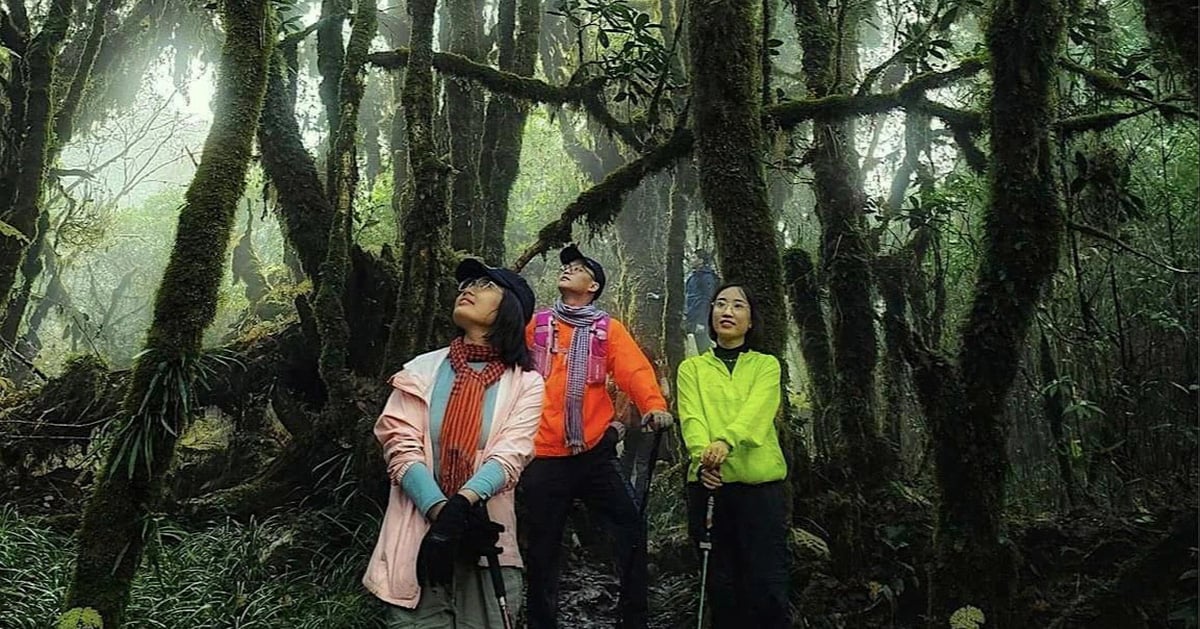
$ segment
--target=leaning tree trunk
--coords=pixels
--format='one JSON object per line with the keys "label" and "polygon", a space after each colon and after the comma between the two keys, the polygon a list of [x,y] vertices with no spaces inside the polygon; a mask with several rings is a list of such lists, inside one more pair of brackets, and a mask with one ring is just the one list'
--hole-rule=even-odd
{"label": "leaning tree trunk", "polygon": [[942,495],[937,508],[934,566],[930,581],[930,623],[944,625],[953,614],[968,606],[984,613],[989,627],[1006,627],[1014,581],[1013,557],[1002,540],[1001,519],[1005,503],[1006,447],[1008,428],[1001,414],[1018,367],[1023,344],[1041,292],[1056,268],[1064,225],[1052,164],[1051,119],[1053,108],[1051,93],[1055,63],[1064,30],[1064,10],[1058,0],[996,0],[987,34],[993,80],[990,108],[992,163],[990,174],[991,199],[984,220],[985,240],[971,310],[964,328],[957,369],[927,352],[914,365],[918,393],[930,422],[935,447],[936,479]]}
{"label": "leaning tree trunk", "polygon": [[319,285],[319,267],[325,258],[333,209],[317,173],[316,164],[304,145],[293,107],[294,103],[289,97],[284,56],[275,54],[271,63],[263,109],[257,135],[263,168],[279,197],[282,228],[290,245],[295,249],[305,273],[314,283]]}
{"label": "leaning tree trunk", "polygon": [[762,326],[763,350],[782,358],[787,336],[781,263],[772,214],[768,201],[762,162],[764,153],[761,108],[762,67],[761,63],[762,3],[745,0],[719,0],[688,5],[689,43],[696,140],[696,154],[702,199],[711,212],[722,275],[726,280],[744,282],[757,296]]}
{"label": "leaning tree trunk", "polygon": [[153,322],[147,336],[146,347],[134,367],[122,409],[123,421],[81,523],[76,567],[67,597],[67,608],[91,607],[100,612],[106,626],[117,628],[144,548],[144,515],[155,504],[163,476],[170,463],[176,439],[188,419],[190,393],[199,364],[203,332],[214,316],[236,205],[244,190],[254,134],[263,101],[272,31],[267,0],[227,0],[220,5],[227,37],[221,55],[213,124],[180,215],[176,241],[156,298]]}
{"label": "leaning tree trunk", "polygon": [[402,278],[397,297],[397,306],[386,353],[383,371],[395,367],[394,363],[412,356],[419,350],[434,343],[435,315],[438,305],[439,281],[446,269],[444,231],[449,221],[447,198],[448,169],[436,153],[433,122],[433,96],[432,51],[433,25],[436,0],[410,0],[408,8],[412,21],[410,49],[402,97],[407,125],[410,168],[413,174],[411,192],[408,196],[408,207],[404,210],[402,237],[404,250],[401,265]]}
{"label": "leaning tree trunk", "polygon": [[[509,208],[509,197],[518,175],[525,125],[530,105],[527,101],[493,93],[488,103],[484,124],[484,133],[479,164],[479,179],[483,201],[479,228],[475,232],[478,239],[480,253],[488,260],[501,264],[506,256],[505,233]],[[541,0],[501,0],[499,8],[499,20],[496,28],[500,70],[523,76],[533,76],[538,50],[542,15]]]}

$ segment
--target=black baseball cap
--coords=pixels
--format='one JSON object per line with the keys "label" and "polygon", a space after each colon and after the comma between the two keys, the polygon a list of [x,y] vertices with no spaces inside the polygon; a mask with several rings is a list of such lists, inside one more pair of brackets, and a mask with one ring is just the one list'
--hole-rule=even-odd
{"label": "black baseball cap", "polygon": [[455,273],[456,281],[461,282],[486,277],[490,279],[498,285],[512,292],[520,304],[523,316],[526,323],[532,318],[535,305],[535,295],[525,279],[513,271],[506,268],[488,266],[478,259],[472,258],[465,258],[458,266]]}
{"label": "black baseball cap", "polygon": [[576,244],[572,243],[560,251],[560,263],[565,265],[578,261],[582,262],[588,269],[591,273],[595,281],[599,284],[599,289],[593,294],[593,301],[598,300],[606,285],[606,277],[602,265],[597,261],[582,254]]}

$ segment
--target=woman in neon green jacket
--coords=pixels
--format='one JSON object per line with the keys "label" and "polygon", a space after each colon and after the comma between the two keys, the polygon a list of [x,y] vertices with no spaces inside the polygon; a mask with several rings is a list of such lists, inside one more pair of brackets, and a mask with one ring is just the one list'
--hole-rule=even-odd
{"label": "woman in neon green jacket", "polygon": [[747,625],[766,629],[791,627],[788,598],[787,508],[783,482],[788,473],[774,423],[781,401],[781,370],[776,357],[755,351],[759,316],[751,293],[744,285],[732,283],[719,288],[709,308],[709,335],[717,344],[712,350],[683,361],[678,372],[677,391],[680,426],[690,457],[688,493],[689,530],[694,542],[701,540],[708,494],[715,495],[707,592],[714,629]]}

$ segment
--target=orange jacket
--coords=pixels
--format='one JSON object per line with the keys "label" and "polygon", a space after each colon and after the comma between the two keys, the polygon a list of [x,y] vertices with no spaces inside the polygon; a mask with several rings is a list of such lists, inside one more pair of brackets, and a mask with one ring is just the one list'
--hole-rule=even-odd
{"label": "orange jacket", "polygon": [[[643,415],[654,410],[667,410],[667,404],[660,391],[655,373],[650,363],[625,327],[613,317],[609,319],[607,363],[608,373],[617,386],[629,396]],[[572,453],[566,444],[565,425],[565,409],[567,378],[566,356],[569,350],[574,330],[572,326],[555,320],[555,345],[551,353],[551,368],[545,383],[545,393],[540,424],[535,440],[535,454],[539,457],[555,457],[568,456]],[[583,401],[584,437],[587,450],[599,442],[614,416],[613,403],[603,383],[585,385]],[[526,339],[528,346],[533,347],[536,317],[527,326]]]}

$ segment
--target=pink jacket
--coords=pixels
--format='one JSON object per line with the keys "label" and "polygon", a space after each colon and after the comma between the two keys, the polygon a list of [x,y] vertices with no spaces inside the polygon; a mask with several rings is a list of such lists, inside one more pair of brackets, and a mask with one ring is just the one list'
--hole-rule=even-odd
{"label": "pink jacket", "polygon": [[[448,349],[444,348],[415,357],[388,381],[395,388],[373,430],[382,445],[391,484],[389,502],[376,545],[363,578],[365,587],[380,599],[398,606],[416,608],[422,592],[416,578],[416,560],[421,542],[429,527],[425,518],[400,487],[401,479],[413,464],[423,461],[431,470],[435,469],[430,436],[427,430],[429,418],[428,399],[437,371],[448,355]],[[485,447],[476,454],[476,469],[489,459],[495,460],[503,467],[506,477],[505,487],[487,502],[490,518],[506,527],[500,536],[500,565],[523,567],[516,540],[516,522],[513,490],[524,467],[534,455],[534,439],[539,425],[544,387],[542,379],[537,371],[508,370],[501,377]]]}

